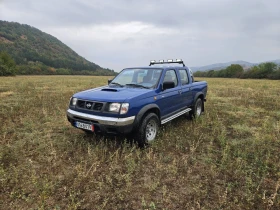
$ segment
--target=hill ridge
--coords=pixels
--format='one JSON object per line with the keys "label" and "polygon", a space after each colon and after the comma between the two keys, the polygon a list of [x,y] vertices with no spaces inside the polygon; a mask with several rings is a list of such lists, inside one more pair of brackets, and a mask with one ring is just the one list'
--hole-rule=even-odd
{"label": "hill ridge", "polygon": [[228,62],[216,63],[208,65],[201,66],[197,67],[190,67],[194,72],[197,71],[201,71],[216,70],[220,70],[229,66],[232,64],[238,64],[242,66],[244,68],[249,68],[253,66],[255,66],[262,63],[269,62],[273,62],[277,64],[280,64],[280,59],[275,59],[277,60],[272,60],[261,62],[256,63],[252,63],[247,61],[241,60],[232,61]]}
{"label": "hill ridge", "polygon": [[76,72],[88,71],[92,73],[99,74],[109,74],[113,75],[114,71],[109,69],[103,68],[96,64],[87,60],[81,56],[57,38],[48,33],[44,32],[37,28],[26,24],[21,24],[16,22],[12,22],[4,21],[0,20],[0,51],[4,51],[8,53],[15,61],[19,65],[27,65],[39,63],[54,68],[61,68],[70,69]]}

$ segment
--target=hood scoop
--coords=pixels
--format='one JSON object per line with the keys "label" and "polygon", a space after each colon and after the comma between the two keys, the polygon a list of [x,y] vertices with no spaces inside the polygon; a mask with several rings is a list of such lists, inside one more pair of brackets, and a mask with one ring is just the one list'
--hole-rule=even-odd
{"label": "hood scoop", "polygon": [[118,90],[117,89],[105,88],[100,90],[102,91],[113,92],[117,92]]}

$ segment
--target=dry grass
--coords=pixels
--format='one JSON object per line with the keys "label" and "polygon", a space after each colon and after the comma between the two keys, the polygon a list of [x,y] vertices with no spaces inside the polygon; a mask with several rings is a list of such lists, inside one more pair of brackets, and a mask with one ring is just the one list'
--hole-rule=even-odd
{"label": "dry grass", "polygon": [[108,77],[58,76],[34,76],[30,77],[0,78],[0,138],[1,142],[0,155],[0,209],[280,209],[280,163],[279,159],[280,149],[280,82],[264,80],[214,79],[207,78],[209,88],[205,115],[195,122],[189,121],[182,116],[163,127],[158,138],[149,148],[142,150],[128,144],[121,138],[93,136],[87,136],[81,131],[70,126],[66,119],[66,111],[70,96],[78,91],[106,84]]}

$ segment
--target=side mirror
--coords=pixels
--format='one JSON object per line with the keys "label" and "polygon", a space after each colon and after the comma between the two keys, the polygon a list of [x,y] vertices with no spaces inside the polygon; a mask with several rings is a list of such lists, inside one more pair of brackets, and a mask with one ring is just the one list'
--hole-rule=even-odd
{"label": "side mirror", "polygon": [[108,86],[112,81],[112,79],[108,79]]}
{"label": "side mirror", "polygon": [[175,83],[172,81],[167,81],[163,83],[163,89],[162,87],[163,91],[167,89],[174,88],[175,87]]}

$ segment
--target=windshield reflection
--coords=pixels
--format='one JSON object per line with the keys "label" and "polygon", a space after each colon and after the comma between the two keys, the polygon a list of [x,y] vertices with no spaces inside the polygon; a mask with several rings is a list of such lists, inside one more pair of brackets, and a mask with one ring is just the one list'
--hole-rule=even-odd
{"label": "windshield reflection", "polygon": [[125,87],[136,88],[155,88],[158,83],[160,77],[162,72],[162,69],[144,69],[140,68],[142,69],[125,69],[111,82],[109,86]]}

